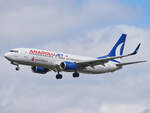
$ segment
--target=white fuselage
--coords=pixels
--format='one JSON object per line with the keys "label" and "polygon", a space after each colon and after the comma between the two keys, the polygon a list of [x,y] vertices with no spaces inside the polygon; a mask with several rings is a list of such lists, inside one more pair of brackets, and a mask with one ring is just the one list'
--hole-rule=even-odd
{"label": "white fuselage", "polygon": [[[97,58],[86,57],[74,55],[62,53],[58,53],[50,51],[41,50],[37,49],[21,48],[17,48],[19,49],[12,49],[14,50],[13,52],[11,51],[5,54],[5,57],[10,61],[19,64],[33,66],[40,66],[46,68],[50,69],[48,70],[58,71],[56,70],[63,71],[67,71],[59,67],[61,63],[65,61],[74,62],[78,62],[90,60],[96,60]],[[117,63],[112,61],[110,61],[102,65],[92,66],[88,66],[82,69],[79,69],[78,72],[92,74],[98,74],[102,73],[111,72],[115,71],[121,68],[121,67],[116,66]],[[14,52],[15,51],[17,52]]]}

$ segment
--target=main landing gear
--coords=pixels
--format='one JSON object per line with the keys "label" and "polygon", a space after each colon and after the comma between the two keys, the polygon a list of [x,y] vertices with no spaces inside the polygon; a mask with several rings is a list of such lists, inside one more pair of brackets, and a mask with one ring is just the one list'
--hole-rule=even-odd
{"label": "main landing gear", "polygon": [[[58,72],[57,76],[56,74],[56,79],[62,79],[63,76],[61,76],[63,75]],[[75,78],[78,78],[79,77],[79,73],[78,72],[74,72],[72,76]]]}
{"label": "main landing gear", "polygon": [[78,78],[79,77],[79,73],[78,72],[74,72],[73,75],[74,78]]}
{"label": "main landing gear", "polygon": [[60,74],[59,75],[59,71],[57,75],[56,74],[56,79],[62,79],[63,76]]}

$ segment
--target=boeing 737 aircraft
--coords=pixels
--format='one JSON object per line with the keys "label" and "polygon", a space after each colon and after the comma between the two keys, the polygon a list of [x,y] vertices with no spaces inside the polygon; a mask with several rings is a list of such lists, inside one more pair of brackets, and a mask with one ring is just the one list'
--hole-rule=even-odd
{"label": "boeing 737 aircraft", "polygon": [[126,39],[126,34],[122,34],[122,35],[120,38],[109,53],[107,55],[100,57],[93,58],[74,55],[62,53],[55,53],[57,52],[43,50],[26,48],[19,48],[13,49],[6,53],[5,53],[4,57],[10,61],[11,63],[12,64],[17,66],[16,68],[17,72],[19,69],[19,65],[27,65],[31,66],[31,70],[36,73],[45,74],[50,71],[54,71],[57,72],[56,78],[58,79],[62,79],[62,74],[59,73],[63,71],[68,72],[73,72],[73,77],[77,78],[78,76],[79,78],[79,73],[96,74],[100,74],[109,72],[113,72],[120,69],[124,66],[126,65],[139,63],[146,62],[144,61],[126,62],[124,63],[120,62],[120,59],[126,57],[131,56],[137,54],[137,52],[140,46],[140,43],[137,47],[132,53],[125,55],[123,55],[124,48]]}

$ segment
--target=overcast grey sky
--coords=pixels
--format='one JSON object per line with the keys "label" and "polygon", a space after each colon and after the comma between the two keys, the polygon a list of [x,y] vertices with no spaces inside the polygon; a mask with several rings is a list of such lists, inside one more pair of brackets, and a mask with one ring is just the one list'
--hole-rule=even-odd
{"label": "overcast grey sky", "polygon": [[73,79],[72,73],[63,73],[64,76],[62,80],[56,80],[55,77],[56,73],[52,72],[45,75],[33,74],[30,67],[22,66],[19,72],[15,72],[15,66],[11,65],[7,60],[3,58],[3,54],[12,48],[26,47],[35,48],[46,49],[65,52],[68,53],[94,57],[106,55],[123,32],[128,35],[124,53],[128,53],[134,50],[138,43],[141,42],[142,44],[138,55],[128,58],[123,59],[123,61],[150,60],[149,46],[150,42],[150,24],[148,20],[150,17],[148,10],[150,1],[146,0],[128,0],[124,1],[118,0],[0,0],[0,56],[0,102],[0,113],[58,113],[150,113],[150,79],[149,62],[125,67],[117,72],[99,75],[91,75],[81,74],[80,79]]}

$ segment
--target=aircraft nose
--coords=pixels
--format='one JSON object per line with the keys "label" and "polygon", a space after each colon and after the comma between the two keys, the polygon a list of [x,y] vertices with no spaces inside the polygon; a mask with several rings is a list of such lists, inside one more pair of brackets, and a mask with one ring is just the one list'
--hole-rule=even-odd
{"label": "aircraft nose", "polygon": [[5,53],[4,56],[6,59],[9,59],[9,53]]}

